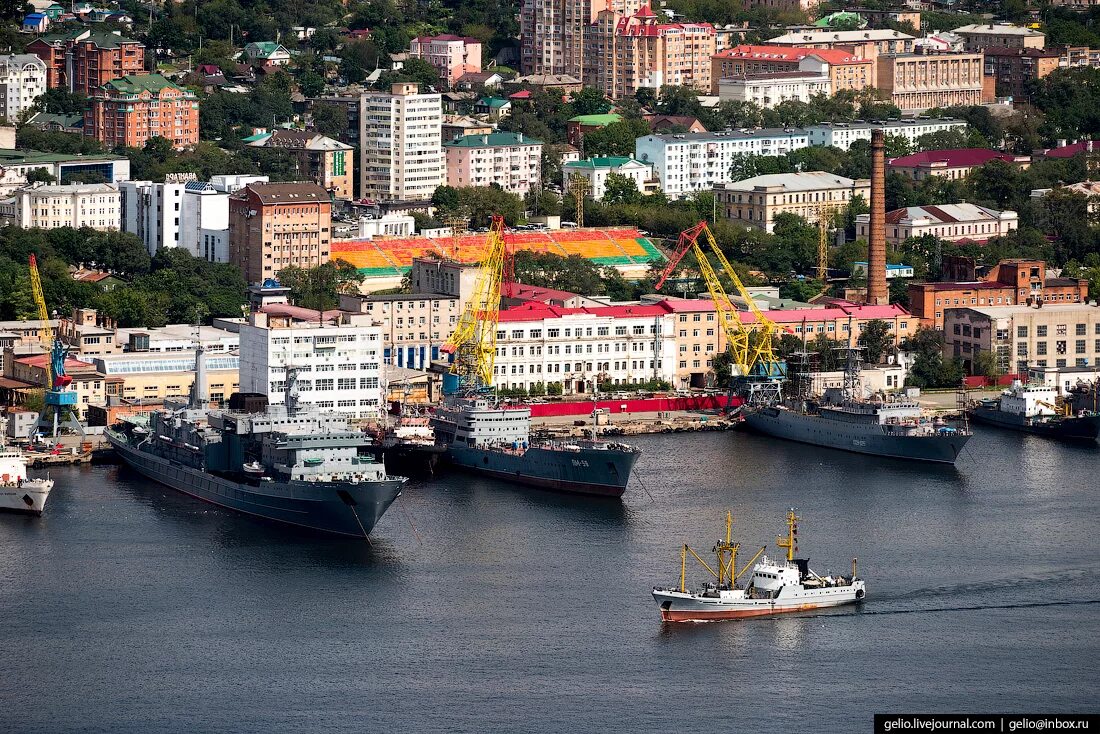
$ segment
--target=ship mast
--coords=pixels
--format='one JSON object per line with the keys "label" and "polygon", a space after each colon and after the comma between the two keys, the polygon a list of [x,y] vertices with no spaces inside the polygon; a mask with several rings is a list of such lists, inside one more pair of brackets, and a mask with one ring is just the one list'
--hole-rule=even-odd
{"label": "ship mast", "polygon": [[798,550],[797,542],[798,522],[800,518],[796,514],[793,507],[787,513],[786,521],[788,528],[788,533],[786,537],[777,539],[777,546],[787,549],[787,561],[790,562],[794,560],[794,555]]}
{"label": "ship mast", "polygon": [[[713,550],[717,556],[718,576],[718,584],[720,588],[727,580],[732,588],[736,569],[736,559],[740,544],[732,542],[732,513],[727,510],[725,540],[716,542]],[[728,563],[726,559],[728,553],[729,558]]]}

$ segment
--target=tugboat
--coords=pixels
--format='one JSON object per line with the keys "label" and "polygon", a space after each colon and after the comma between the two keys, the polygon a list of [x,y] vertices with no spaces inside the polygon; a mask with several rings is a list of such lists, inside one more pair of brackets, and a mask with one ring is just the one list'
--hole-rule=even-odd
{"label": "tugboat", "polygon": [[38,516],[42,514],[47,499],[54,485],[53,479],[47,478],[28,479],[26,471],[27,458],[20,449],[5,446],[0,435],[0,510],[32,514]]}
{"label": "tugboat", "polygon": [[[848,576],[819,575],[809,568],[808,559],[796,558],[798,518],[793,507],[787,514],[788,535],[776,543],[787,551],[785,560],[773,560],[763,555],[766,545],[740,570],[736,571],[736,558],[740,545],[731,539],[732,516],[727,512],[725,540],[717,542],[713,550],[716,555],[717,569],[712,569],[686,544],[682,547],[680,584],[677,588],[654,587],[652,594],[660,608],[662,620],[666,622],[703,622],[796,612],[861,602],[865,597],[865,582],[856,575],[856,559],[852,560],[852,574]],[[688,591],[686,583],[686,560],[689,553],[705,567],[716,579],[695,592]],[[742,587],[736,582],[759,557],[748,583]]]}
{"label": "tugboat", "polygon": [[1056,387],[1040,385],[1027,385],[1015,380],[1011,387],[1003,392],[998,398],[977,402],[968,409],[969,416],[977,421],[999,427],[1057,439],[1068,440],[1095,441],[1100,433],[1100,414],[1089,410],[1081,410],[1075,415],[1068,413],[1070,407],[1067,403],[1064,409],[1058,406]]}

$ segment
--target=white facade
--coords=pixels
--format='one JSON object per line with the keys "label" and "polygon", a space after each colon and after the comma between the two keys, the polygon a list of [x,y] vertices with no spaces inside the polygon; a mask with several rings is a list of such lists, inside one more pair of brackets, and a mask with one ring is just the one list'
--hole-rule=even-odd
{"label": "white facade", "polygon": [[17,55],[0,56],[0,116],[5,118],[13,125],[25,110],[29,109],[34,102],[47,88],[47,68],[45,62],[34,54],[21,54]]}
{"label": "white facade", "polygon": [[412,237],[415,232],[415,218],[410,215],[403,215],[392,213],[388,213],[379,218],[360,217],[358,224],[358,239],[372,239],[376,237]]}
{"label": "white facade", "polygon": [[[899,244],[910,238],[928,235],[947,241],[984,241],[994,237],[1005,236],[1018,227],[1018,213],[1011,210],[1000,211],[965,202],[955,204],[932,205],[921,207],[916,206],[887,212],[885,225],[887,242]],[[867,238],[869,230],[869,214],[861,214],[856,217],[856,238]]]}
{"label": "white facade", "polygon": [[117,186],[110,184],[73,184],[69,185],[39,185],[15,191],[13,204],[14,223],[19,227],[51,229],[63,227],[88,227],[98,230],[119,229],[121,220],[120,194]]}
{"label": "white facade", "polygon": [[715,185],[729,180],[731,167],[738,156],[750,154],[771,156],[782,155],[809,145],[805,130],[775,128],[744,131],[651,135],[638,138],[635,145],[635,159],[653,166],[654,173],[664,193],[671,198],[682,198],[694,192],[711,190]]}
{"label": "white facade", "polygon": [[899,120],[884,122],[824,123],[809,125],[805,129],[810,145],[819,146],[831,146],[847,151],[854,140],[870,140],[872,129],[883,129],[886,135],[904,138],[911,144],[924,135],[950,130],[967,131],[967,123],[961,119],[939,118],[932,119],[919,118],[910,120]]}
{"label": "white facade", "polygon": [[593,158],[565,164],[562,168],[563,184],[563,194],[569,194],[572,175],[580,175],[588,180],[588,195],[594,200],[601,200],[606,193],[606,182],[611,173],[622,175],[633,180],[639,191],[644,191],[645,185],[653,176],[652,166],[633,159],[622,157],[610,157],[608,158]]}
{"label": "white facade", "polygon": [[634,307],[641,315],[633,316],[626,314],[632,307],[612,307],[586,309],[580,314],[546,308],[544,318],[528,319],[530,313],[521,308],[502,313],[498,329],[494,384],[499,387],[528,389],[536,383],[562,382],[564,394],[590,393],[598,383],[627,384],[645,383],[656,379],[674,383],[676,368],[676,345],[673,315],[669,313],[651,314],[652,307]]}
{"label": "white facade", "polygon": [[384,201],[428,201],[436,189],[446,181],[446,167],[441,135],[442,119],[441,94],[420,94],[418,84],[394,84],[390,93],[372,91],[363,94],[360,103],[360,144],[361,148],[360,189],[362,197]]}
{"label": "white facade", "polygon": [[720,100],[726,101],[747,102],[765,108],[773,108],[785,101],[797,101],[807,103],[816,95],[830,96],[833,88],[828,73],[800,72],[778,72],[720,79],[718,83]]}
{"label": "white facade", "polygon": [[151,256],[163,247],[179,247],[181,213],[185,183],[156,183],[149,181],[127,181],[120,184],[122,203],[122,229],[139,237],[143,242]]}
{"label": "white facade", "polygon": [[300,368],[298,379],[299,399],[301,404],[344,414],[350,418],[369,419],[378,417],[382,404],[381,371],[382,330],[369,316],[343,313],[338,323],[309,321],[274,313],[259,312],[252,315],[249,322],[240,325],[240,391],[267,394],[271,405],[283,404],[287,364]]}

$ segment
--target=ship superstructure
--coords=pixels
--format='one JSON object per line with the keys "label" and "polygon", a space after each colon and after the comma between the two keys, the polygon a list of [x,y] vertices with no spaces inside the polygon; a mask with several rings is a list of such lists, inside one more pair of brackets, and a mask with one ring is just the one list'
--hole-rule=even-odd
{"label": "ship superstructure", "polygon": [[1027,384],[1017,381],[1008,389],[1004,390],[998,398],[977,402],[970,407],[969,414],[976,421],[1012,430],[1021,431],[1052,438],[1071,440],[1095,441],[1100,433],[1100,414],[1088,409],[1082,409],[1074,413],[1068,401],[1060,405],[1056,387],[1051,386]]}
{"label": "ship superstructure", "polygon": [[28,478],[27,473],[27,457],[17,448],[5,446],[0,435],[0,510],[12,511],[37,515],[41,515],[48,497],[54,485],[53,479],[47,478]]}
{"label": "ship superstructure", "polygon": [[148,477],[197,498],[244,513],[320,531],[365,538],[398,495],[407,479],[388,475],[384,465],[374,458],[371,437],[351,428],[343,416],[298,405],[297,368],[288,367],[284,406],[266,406],[266,396],[234,396],[228,409],[208,409],[199,386],[205,384],[202,348],[197,349],[196,387],[191,400],[166,401],[166,408],[145,418],[133,417],[104,433],[126,464]]}
{"label": "ship superstructure", "polygon": [[[810,569],[808,559],[794,557],[798,550],[798,524],[800,519],[792,508],[787,515],[787,536],[777,540],[777,545],[786,550],[785,558],[775,560],[764,555],[765,546],[738,572],[735,560],[741,544],[731,541],[732,515],[727,513],[725,539],[715,543],[716,567],[712,568],[686,544],[682,547],[680,583],[677,588],[655,587],[652,594],[660,609],[662,620],[669,622],[701,622],[780,614],[855,603],[863,600],[866,593],[865,581],[857,576],[853,558],[851,576],[827,574],[823,576]],[[716,580],[706,583],[697,591],[688,591],[686,578],[687,559],[689,552]],[[744,585],[738,584],[738,579],[751,567],[753,571]]]}

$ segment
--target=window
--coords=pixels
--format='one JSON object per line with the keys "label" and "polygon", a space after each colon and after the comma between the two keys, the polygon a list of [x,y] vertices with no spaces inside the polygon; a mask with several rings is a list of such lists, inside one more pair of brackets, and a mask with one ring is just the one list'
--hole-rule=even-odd
{"label": "window", "polygon": [[343,390],[348,390],[355,389],[356,382],[356,378],[339,378],[337,381],[337,385],[338,389]]}
{"label": "window", "polygon": [[1086,339],[1080,339],[1075,341],[1075,353],[1080,354],[1086,353]]}
{"label": "window", "polygon": [[1067,342],[1064,340],[1058,340],[1056,343],[1056,354],[1067,354]]}
{"label": "window", "polygon": [[1047,337],[1047,325],[1038,325],[1036,331],[1036,335],[1039,337]]}
{"label": "window", "polygon": [[633,327],[633,335],[645,335],[645,325],[637,325]]}
{"label": "window", "polygon": [[1028,352],[1027,343],[1017,343],[1017,356],[1026,357]]}
{"label": "window", "polygon": [[615,336],[625,336],[627,333],[627,326],[615,326]]}
{"label": "window", "polygon": [[558,338],[560,334],[560,330],[556,328],[552,328],[547,330],[548,338]]}
{"label": "window", "polygon": [[315,389],[319,391],[330,391],[334,389],[334,380],[330,378],[328,379],[319,379],[315,381]]}
{"label": "window", "polygon": [[1067,324],[1060,324],[1056,326],[1056,336],[1065,336],[1067,333]]}
{"label": "window", "polygon": [[1087,333],[1087,324],[1083,323],[1076,324],[1075,334],[1078,336],[1085,336]]}
{"label": "window", "polygon": [[1047,342],[1038,342],[1036,345],[1036,354],[1041,355],[1047,355]]}

